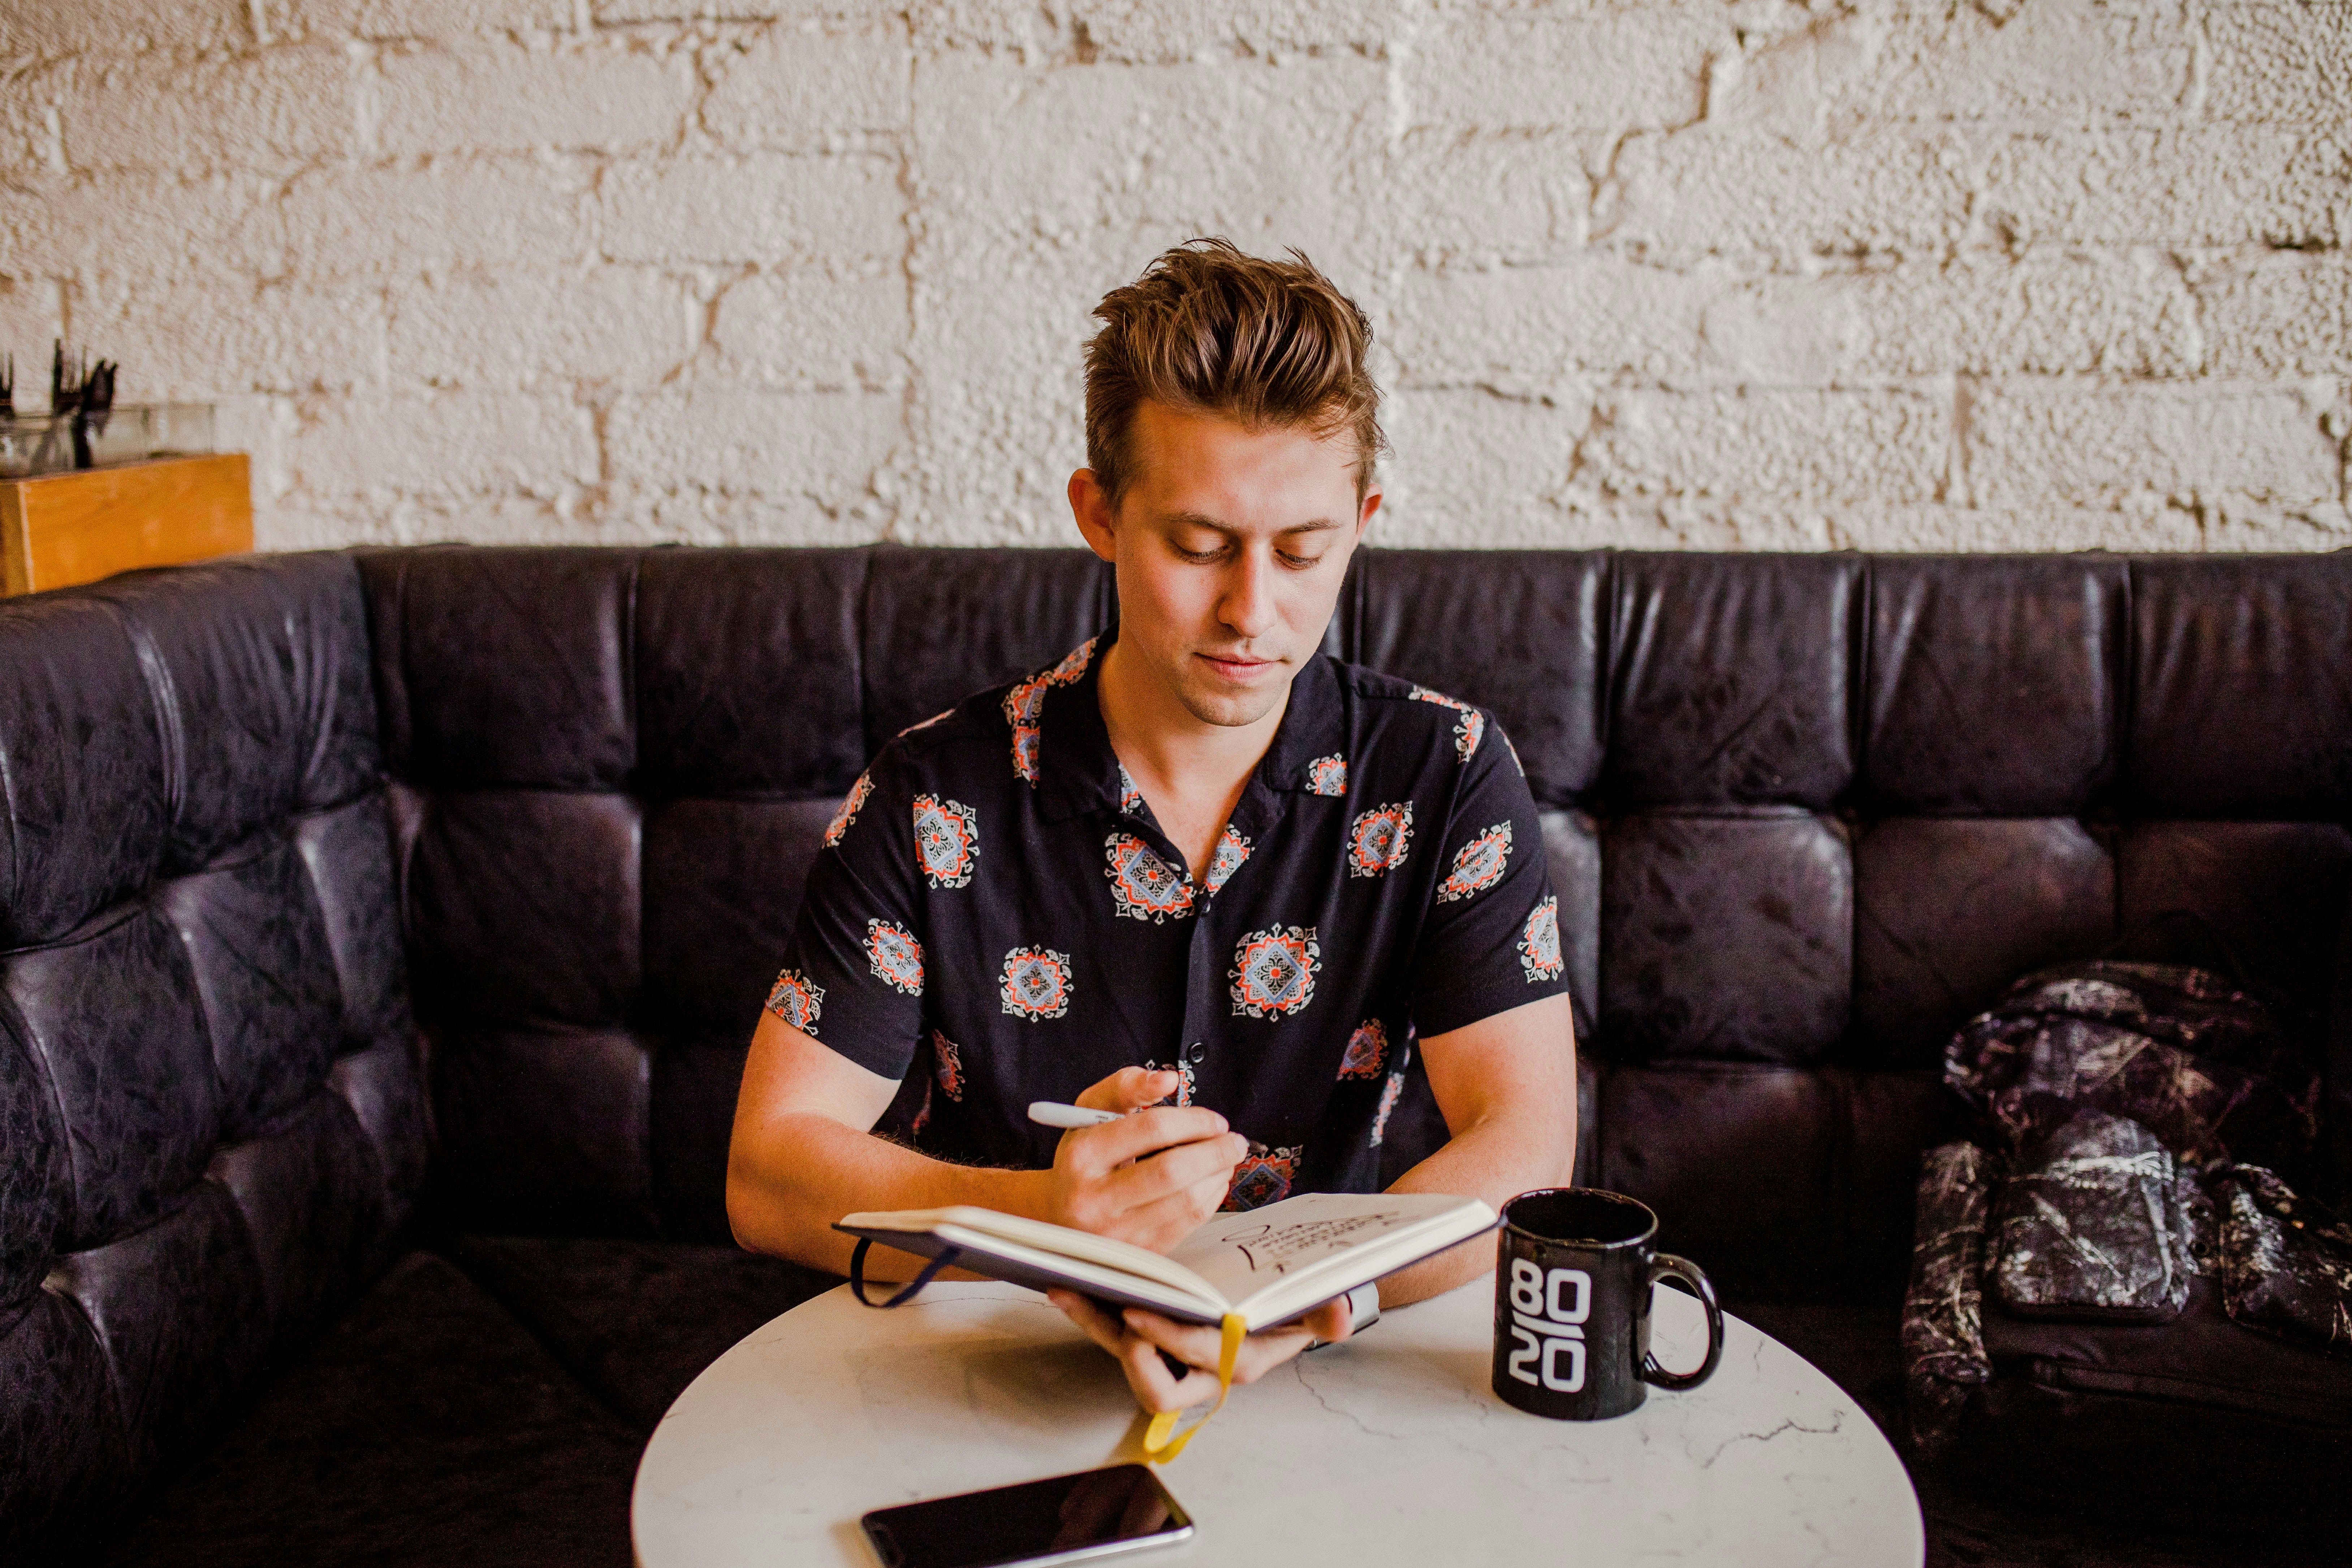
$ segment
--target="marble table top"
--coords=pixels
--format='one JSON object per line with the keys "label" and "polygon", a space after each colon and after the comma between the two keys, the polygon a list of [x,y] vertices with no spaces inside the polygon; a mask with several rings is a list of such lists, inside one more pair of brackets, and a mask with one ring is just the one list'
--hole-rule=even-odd
{"label": "marble table top", "polygon": [[[1552,1422],[1502,1405],[1489,1388],[1491,1275],[1440,1298],[1388,1312],[1360,1341],[1311,1352],[1234,1395],[1209,1429],[1160,1473],[1199,1524],[1194,1542],[1139,1555],[1136,1563],[1305,1564],[1589,1563],[1853,1564],[1917,1568],[1925,1557],[1921,1515],[1902,1463],[1874,1425],[1830,1379],[1781,1344],[1727,1313],[1721,1368],[1695,1393],[1651,1391],[1643,1408],[1608,1423]],[[859,1307],[843,1286],[771,1321],[713,1363],[680,1395],[651,1438],[635,1482],[632,1532],[642,1568],[771,1568],[779,1563],[874,1564],[857,1520],[871,1509],[1137,1458],[1143,1422],[1114,1364],[1038,1296],[1007,1284],[934,1284],[911,1304],[887,1312]],[[1657,1291],[1654,1344],[1667,1366],[1696,1364],[1705,1328],[1694,1300]]]}

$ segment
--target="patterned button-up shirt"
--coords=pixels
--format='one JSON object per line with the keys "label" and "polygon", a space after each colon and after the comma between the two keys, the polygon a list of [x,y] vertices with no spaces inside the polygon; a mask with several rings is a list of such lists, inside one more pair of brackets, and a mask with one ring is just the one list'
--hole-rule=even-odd
{"label": "patterned button-up shirt", "polygon": [[909,1128],[917,1146],[945,1158],[1014,1168],[1050,1165],[1059,1133],[1026,1121],[1031,1100],[1067,1100],[1120,1068],[1139,1065],[1180,1073],[1179,1102],[1209,1106],[1270,1152],[1239,1167],[1226,1206],[1253,1207],[1298,1191],[1377,1191],[1382,1142],[1415,1042],[1566,990],[1557,917],[1536,810],[1515,753],[1490,714],[1453,699],[1319,655],[1296,676],[1285,715],[1198,884],[1116,757],[1097,701],[1097,660],[1113,631],[1021,682],[974,697],[897,737],[857,781],[827,831],[770,1010],[867,1069],[893,1079],[926,1075]]}

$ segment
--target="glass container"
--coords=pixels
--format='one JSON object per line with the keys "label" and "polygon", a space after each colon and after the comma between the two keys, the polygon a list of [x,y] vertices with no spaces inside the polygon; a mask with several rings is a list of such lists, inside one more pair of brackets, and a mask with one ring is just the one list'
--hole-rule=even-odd
{"label": "glass container", "polygon": [[215,408],[203,404],[120,405],[103,416],[90,416],[89,441],[91,464],[98,467],[163,457],[204,454],[215,451]]}
{"label": "glass container", "polygon": [[74,459],[70,416],[42,415],[0,418],[0,479],[18,479],[73,468]]}

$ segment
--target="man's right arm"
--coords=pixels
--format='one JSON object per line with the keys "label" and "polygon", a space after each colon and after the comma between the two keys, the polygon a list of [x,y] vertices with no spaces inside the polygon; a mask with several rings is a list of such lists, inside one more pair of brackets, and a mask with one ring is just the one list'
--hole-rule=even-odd
{"label": "man's right arm", "polygon": [[[856,1240],[830,1228],[845,1214],[970,1204],[1073,1226],[1164,1251],[1215,1211],[1245,1144],[1215,1112],[1195,1108],[1142,1109],[1176,1091],[1176,1075],[1128,1068],[1088,1089],[1077,1100],[1090,1108],[1138,1112],[1111,1124],[1065,1133],[1052,1169],[1013,1171],[951,1164],[874,1135],[868,1130],[889,1105],[898,1087],[769,1012],[763,1013],[750,1048],[730,1142],[727,1188],[729,1219],[739,1245],[844,1274]],[[919,1261],[883,1247],[869,1256],[869,1273],[880,1279],[908,1278]]]}

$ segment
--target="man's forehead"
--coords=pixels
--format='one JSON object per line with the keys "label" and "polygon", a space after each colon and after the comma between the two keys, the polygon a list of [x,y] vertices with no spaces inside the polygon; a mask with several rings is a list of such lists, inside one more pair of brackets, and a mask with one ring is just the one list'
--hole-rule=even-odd
{"label": "man's forehead", "polygon": [[1358,506],[1356,450],[1348,435],[1299,426],[1253,426],[1220,415],[1174,410],[1146,404],[1130,447],[1137,469],[1129,493],[1140,510],[1169,527],[1208,527],[1230,532],[1280,533],[1347,526]]}

